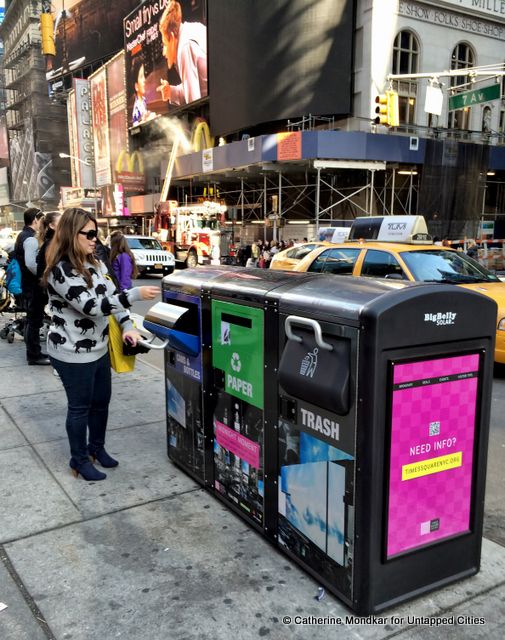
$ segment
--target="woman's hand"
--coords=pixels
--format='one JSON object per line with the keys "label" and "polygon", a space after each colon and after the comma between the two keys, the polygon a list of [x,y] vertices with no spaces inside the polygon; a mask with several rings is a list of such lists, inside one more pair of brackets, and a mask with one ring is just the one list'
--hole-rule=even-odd
{"label": "woman's hand", "polygon": [[143,300],[151,300],[155,298],[160,295],[160,290],[158,287],[150,286],[141,286],[140,288],[139,286],[141,298]]}
{"label": "woman's hand", "polygon": [[139,331],[135,329],[130,329],[132,330],[125,331],[122,335],[123,342],[131,346],[135,346],[137,345],[137,341],[142,338],[142,336],[139,332]]}

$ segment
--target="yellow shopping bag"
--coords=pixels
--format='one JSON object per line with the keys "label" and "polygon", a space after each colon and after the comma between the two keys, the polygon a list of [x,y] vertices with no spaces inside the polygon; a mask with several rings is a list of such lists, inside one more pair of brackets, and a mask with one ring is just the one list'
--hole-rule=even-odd
{"label": "yellow shopping bag", "polygon": [[126,356],[123,352],[123,345],[122,332],[119,324],[114,316],[110,314],[109,319],[109,340],[108,344],[111,366],[114,371],[118,373],[130,372],[134,370],[135,364],[135,356]]}

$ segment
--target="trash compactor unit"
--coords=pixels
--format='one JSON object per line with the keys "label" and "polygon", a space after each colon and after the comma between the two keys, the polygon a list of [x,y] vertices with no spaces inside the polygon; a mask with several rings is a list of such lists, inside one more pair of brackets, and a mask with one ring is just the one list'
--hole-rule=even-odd
{"label": "trash compactor unit", "polygon": [[210,266],[176,273],[163,279],[163,300],[146,315],[145,327],[168,342],[165,352],[167,435],[169,457],[360,615],[374,613],[478,572],[480,561],[496,313],[493,300],[453,285],[409,284],[350,277]]}

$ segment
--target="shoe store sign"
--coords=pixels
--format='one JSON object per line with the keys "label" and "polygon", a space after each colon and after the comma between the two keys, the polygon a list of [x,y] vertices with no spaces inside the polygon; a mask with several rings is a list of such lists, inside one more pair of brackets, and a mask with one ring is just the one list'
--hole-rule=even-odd
{"label": "shoe store sign", "polygon": [[224,388],[227,393],[263,410],[264,330],[264,315],[261,309],[242,306],[237,304],[219,301],[212,301],[212,349],[213,367],[224,371]]}
{"label": "shoe store sign", "polygon": [[[452,11],[448,8],[442,7],[440,2],[435,6],[428,4],[413,2],[399,1],[398,14],[401,16],[418,20],[438,26],[456,29],[469,33],[490,37],[501,40],[505,40],[505,24],[499,24],[505,22],[505,15],[499,14],[490,14],[486,13],[489,19],[481,19],[481,15],[479,16],[468,13]],[[463,3],[456,2],[450,3],[453,7],[457,5],[460,10],[464,9]],[[505,5],[505,0],[500,1]]]}

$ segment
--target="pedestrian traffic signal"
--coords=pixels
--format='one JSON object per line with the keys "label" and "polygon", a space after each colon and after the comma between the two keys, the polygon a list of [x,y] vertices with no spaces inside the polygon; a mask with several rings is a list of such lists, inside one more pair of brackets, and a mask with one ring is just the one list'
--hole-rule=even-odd
{"label": "pedestrian traffic signal", "polygon": [[373,121],[375,124],[388,125],[388,99],[387,94],[381,94],[376,96],[375,103],[378,105],[375,109],[375,113],[378,114]]}
{"label": "pedestrian traffic signal", "polygon": [[376,124],[380,124],[386,126],[399,126],[399,117],[398,94],[394,90],[390,90],[383,94],[377,95],[375,99],[376,106],[375,113],[379,115],[372,121]]}

